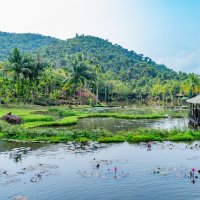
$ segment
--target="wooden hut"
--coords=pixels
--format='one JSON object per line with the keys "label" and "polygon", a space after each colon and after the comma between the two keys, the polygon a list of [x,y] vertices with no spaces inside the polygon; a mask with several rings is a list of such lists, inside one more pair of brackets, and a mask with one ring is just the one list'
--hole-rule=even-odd
{"label": "wooden hut", "polygon": [[197,96],[187,100],[188,103],[190,103],[189,121],[189,123],[196,127],[200,126],[200,95],[197,95]]}

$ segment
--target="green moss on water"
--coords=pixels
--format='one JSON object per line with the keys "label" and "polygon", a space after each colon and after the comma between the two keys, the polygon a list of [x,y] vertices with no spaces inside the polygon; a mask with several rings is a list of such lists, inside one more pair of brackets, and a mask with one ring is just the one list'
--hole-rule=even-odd
{"label": "green moss on water", "polygon": [[98,109],[91,110],[86,107],[78,107],[70,108],[66,106],[62,106],[60,107],[49,107],[51,108],[37,107],[30,108],[24,107],[14,107],[2,108],[0,111],[1,116],[9,112],[21,116],[23,120],[23,124],[19,125],[11,125],[4,122],[0,121],[0,139],[9,139],[27,141],[46,141],[55,143],[59,142],[76,141],[82,143],[86,143],[89,141],[95,141],[107,143],[122,142],[126,141],[131,142],[142,142],[151,140],[154,141],[162,141],[166,140],[177,141],[183,141],[200,140],[200,131],[195,131],[189,130],[181,131],[176,129],[168,131],[169,130],[153,129],[139,129],[132,131],[125,131],[120,133],[114,134],[106,130],[56,130],[53,126],[67,126],[77,124],[80,118],[93,117],[109,117],[125,119],[151,119],[164,118],[168,115],[175,117],[182,117],[186,116],[185,112],[165,111],[153,111],[153,113],[149,113],[139,114],[119,112],[116,109],[112,112],[108,112],[104,113],[98,112]]}
{"label": "green moss on water", "polygon": [[88,143],[89,139],[85,137],[81,137],[77,139],[76,142],[78,142],[84,144]]}
{"label": "green moss on water", "polygon": [[73,125],[77,124],[79,119],[84,118],[104,117],[109,117],[125,119],[152,119],[165,118],[166,116],[158,114],[138,115],[125,115],[113,113],[105,113],[85,114],[78,112],[72,112],[64,111],[60,111],[59,113],[59,117],[61,117],[61,118],[54,120],[55,119],[51,116],[38,115],[38,117],[33,115],[26,116],[23,118],[25,123],[23,126],[23,127],[27,128],[36,127],[55,126],[66,126]]}
{"label": "green moss on water", "polygon": [[56,119],[58,120],[47,122],[49,121],[38,121],[28,122],[22,125],[25,128],[41,127],[54,126],[67,126],[77,124],[78,120],[79,119],[75,116],[70,116],[72,117],[65,117],[60,119]]}
{"label": "green moss on water", "polygon": [[[129,114],[107,113],[96,113],[92,114],[88,113],[90,114],[80,114],[79,118],[85,118],[102,117],[109,117],[125,119],[153,119],[166,118],[166,114],[162,113],[164,114],[158,114],[160,113],[156,114]],[[178,118],[180,118],[184,116],[184,115],[179,114],[175,114],[170,116]]]}
{"label": "green moss on water", "polygon": [[59,108],[53,107],[49,107],[48,110],[48,112],[59,112],[61,110]]}
{"label": "green moss on water", "polygon": [[153,119],[164,118],[168,115],[175,117],[182,117],[186,116],[186,112],[171,111],[167,111],[151,109],[151,112],[147,111],[147,112],[143,114],[125,113],[130,111],[129,110],[123,111],[123,109],[119,110],[109,111],[105,113],[100,113],[102,112],[95,108],[88,109],[86,106],[70,108],[67,106],[43,107],[33,106],[34,107],[22,106],[14,106],[12,105],[8,107],[5,106],[0,108],[0,116],[1,116],[9,112],[11,112],[16,115],[22,116],[23,122],[22,127],[25,128],[41,127],[52,126],[64,126],[73,125],[77,123],[80,118],[103,117],[109,117],[125,119]]}
{"label": "green moss on water", "polygon": [[120,135],[114,135],[110,137],[102,137],[97,140],[99,143],[115,143],[124,142],[128,139],[124,136]]}
{"label": "green moss on water", "polygon": [[70,110],[61,110],[63,111],[59,111],[58,113],[60,117],[74,116],[78,115],[78,112]]}
{"label": "green moss on water", "polygon": [[82,143],[86,143],[89,141],[97,141],[101,143],[117,143],[126,141],[129,142],[137,142],[158,141],[163,141],[167,140],[172,141],[187,141],[200,140],[200,131],[196,131],[190,130],[181,131],[176,129],[172,130],[150,129],[141,128],[133,131],[124,131],[117,134],[114,134],[108,131],[104,130],[90,130],[92,131],[86,130],[57,130],[53,128],[45,128],[40,129],[36,128],[25,128],[19,125],[11,125],[4,122],[0,122],[0,139],[8,139],[24,141],[43,141],[55,143],[62,142],[74,141]]}
{"label": "green moss on water", "polygon": [[71,116],[69,117],[65,117],[56,121],[46,123],[45,126],[65,126],[77,124],[78,118],[75,116]]}
{"label": "green moss on water", "polygon": [[140,142],[155,141],[162,141],[162,140],[159,136],[151,135],[129,135],[129,137],[127,139],[128,142]]}
{"label": "green moss on water", "polygon": [[54,117],[52,116],[37,114],[32,114],[24,116],[22,118],[24,122],[30,122],[43,121],[47,122],[55,120],[54,119]]}
{"label": "green moss on water", "polygon": [[195,139],[191,136],[192,135],[187,134],[178,134],[169,138],[170,141],[191,141]]}

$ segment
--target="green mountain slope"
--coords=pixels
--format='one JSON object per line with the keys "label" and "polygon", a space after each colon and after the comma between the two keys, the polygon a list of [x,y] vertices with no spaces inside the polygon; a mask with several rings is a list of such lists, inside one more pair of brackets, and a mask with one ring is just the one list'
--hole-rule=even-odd
{"label": "green mountain slope", "polygon": [[103,72],[110,70],[117,74],[120,79],[124,80],[141,79],[141,77],[158,78],[165,80],[176,79],[183,79],[187,76],[183,73],[181,78],[179,74],[163,65],[160,65],[156,63],[149,58],[141,54],[137,54],[136,52],[125,49],[119,45],[116,44],[114,45],[106,40],[97,37],[80,35],[66,41],[58,41],[48,46],[44,47],[40,50],[41,54],[49,59],[57,65],[62,66],[66,65],[66,56],[70,54],[74,54],[78,52],[83,52],[87,56],[91,58],[95,57],[99,62],[102,68]]}
{"label": "green mountain slope", "polygon": [[[79,52],[82,52],[85,57],[93,60],[93,65],[98,63],[101,68],[101,72],[98,72],[98,86],[99,98],[108,100],[119,99],[134,99],[132,98],[141,99],[147,98],[172,99],[178,94],[190,95],[191,93],[189,76],[185,73],[180,72],[178,73],[164,65],[158,64],[148,57],[126,49],[117,44],[113,44],[107,40],[92,36],[77,35],[74,38],[66,40],[61,40],[54,38],[37,34],[19,34],[0,32],[0,61],[4,61],[12,50],[17,46],[23,53],[39,53],[47,62],[52,67],[55,74],[56,75],[60,74],[60,68],[72,66],[67,58],[71,55],[74,55]],[[90,88],[94,94],[97,92],[97,81],[92,80],[90,84]],[[62,88],[62,79],[56,86],[59,95],[60,90],[64,91],[67,88]],[[49,77],[49,73],[48,68],[43,71],[45,77]],[[197,93],[196,89],[193,93]],[[42,80],[43,84],[46,82]]]}
{"label": "green mountain slope", "polygon": [[109,70],[115,73],[117,79],[120,79],[124,81],[136,80],[140,80],[145,77],[145,80],[150,79],[158,78],[162,80],[177,80],[186,78],[186,74],[181,74],[181,77],[179,74],[163,65],[160,65],[156,63],[149,58],[141,54],[137,54],[136,52],[125,49],[119,45],[115,44],[115,45],[108,41],[97,37],[90,36],[78,35],[74,38],[66,40],[61,40],[47,36],[36,34],[19,34],[0,32],[0,60],[4,60],[11,50],[16,47],[20,48],[24,52],[38,52],[44,57],[48,60],[53,63],[58,67],[66,66],[66,56],[79,52],[83,52],[84,55],[90,58],[95,58],[99,63],[104,73]]}
{"label": "green mountain slope", "polygon": [[25,34],[18,34],[14,33],[0,32],[0,60],[5,60],[7,55],[16,47],[21,49],[22,51],[27,52],[31,52],[36,50],[41,47],[52,44],[53,43],[57,41],[58,41],[58,39],[47,36],[45,36],[38,34],[33,34],[29,33]]}

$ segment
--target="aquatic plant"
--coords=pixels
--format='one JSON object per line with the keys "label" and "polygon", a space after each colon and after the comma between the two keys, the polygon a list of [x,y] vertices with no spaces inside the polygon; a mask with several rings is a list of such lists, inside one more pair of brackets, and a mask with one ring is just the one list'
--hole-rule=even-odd
{"label": "aquatic plant", "polygon": [[127,140],[127,138],[125,136],[121,135],[114,135],[110,137],[102,137],[97,140],[98,142],[103,143],[114,143],[123,142]]}
{"label": "aquatic plant", "polygon": [[62,110],[58,112],[58,113],[60,117],[72,116],[76,116],[78,113],[76,111],[68,110]]}
{"label": "aquatic plant", "polygon": [[28,122],[43,121],[52,121],[55,119],[53,117],[48,115],[35,114],[31,114],[29,115],[23,116],[22,118],[24,122]]}
{"label": "aquatic plant", "polygon": [[103,143],[122,142],[126,141],[131,142],[161,141],[168,140],[177,141],[181,141],[200,140],[200,131],[187,130],[183,130],[173,129],[174,130],[156,129],[140,128],[136,130],[130,131],[123,131],[116,134],[110,132],[105,130],[57,130],[52,127],[57,126],[67,126],[77,124],[80,118],[93,117],[110,117],[128,119],[146,119],[163,118],[170,113],[172,117],[173,116],[181,116],[180,112],[174,112],[163,111],[157,110],[152,113],[136,114],[119,112],[115,110],[111,113],[112,112],[101,113],[98,108],[93,110],[83,107],[79,107],[70,109],[66,106],[62,106],[58,107],[42,108],[35,107],[28,109],[25,107],[4,107],[0,112],[0,114],[12,111],[14,114],[19,113],[19,116],[22,116],[24,123],[21,125],[10,125],[4,122],[0,121],[0,138],[5,139],[34,141],[62,142],[73,141],[77,141],[83,143],[91,140],[96,141]]}

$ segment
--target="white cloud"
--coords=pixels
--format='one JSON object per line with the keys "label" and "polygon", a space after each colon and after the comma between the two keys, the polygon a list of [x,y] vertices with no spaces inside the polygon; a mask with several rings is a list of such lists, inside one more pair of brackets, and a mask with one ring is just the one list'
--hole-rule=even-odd
{"label": "white cloud", "polygon": [[157,62],[160,64],[164,64],[167,66],[168,66],[176,71],[183,71],[188,73],[192,73],[192,72],[200,74],[200,51],[196,50],[197,51],[191,51],[191,53],[188,49],[187,51],[182,51],[174,55],[170,56],[164,57],[157,59]]}

